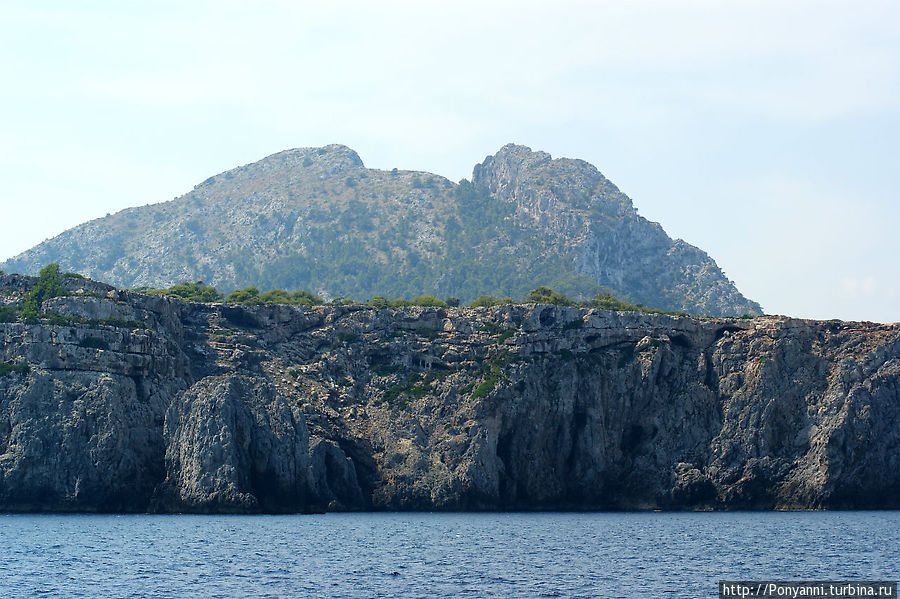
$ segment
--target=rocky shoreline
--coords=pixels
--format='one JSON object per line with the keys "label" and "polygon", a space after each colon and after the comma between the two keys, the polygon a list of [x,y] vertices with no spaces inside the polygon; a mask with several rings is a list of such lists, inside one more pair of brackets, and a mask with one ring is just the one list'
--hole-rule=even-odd
{"label": "rocky shoreline", "polygon": [[[0,376],[0,511],[265,513],[345,510],[867,509],[900,509],[900,325],[760,317],[750,319],[682,317],[529,304],[476,308],[375,308],[364,306],[244,306],[194,303],[124,291],[89,280],[67,278],[68,295],[47,300],[41,310],[60,316],[37,323],[0,322],[0,362],[29,366]],[[1,303],[15,308],[36,279],[0,274]]]}

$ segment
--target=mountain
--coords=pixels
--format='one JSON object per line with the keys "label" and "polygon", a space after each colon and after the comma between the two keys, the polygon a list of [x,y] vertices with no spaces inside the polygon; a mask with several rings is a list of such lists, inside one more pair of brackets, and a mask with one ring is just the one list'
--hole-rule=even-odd
{"label": "mountain", "polygon": [[[294,512],[319,510],[702,509],[898,509],[900,498],[900,326],[782,318],[699,318],[530,304],[474,308],[260,305],[202,304],[120,290],[89,280],[63,277],[60,291],[19,275],[0,275],[0,511]],[[38,316],[26,317],[25,307],[38,289],[43,293]]]}
{"label": "mountain", "polygon": [[209,178],[188,193],[169,202],[130,209],[77,226],[1,264],[7,272],[35,273],[49,263],[124,287],[164,287],[182,281],[202,280],[226,292],[241,287],[304,289],[329,297],[414,297],[425,294],[471,300],[482,294],[520,298],[541,284],[576,298],[591,297],[601,290],[651,307],[709,315],[761,314],[760,305],[743,297],[707,254],[682,240],[670,240],[660,225],[638,216],[630,199],[591,165],[581,160],[558,159],[522,146],[508,145],[476,166],[471,181],[454,182],[425,172],[366,169],[356,152],[338,144],[323,147],[288,150]]}

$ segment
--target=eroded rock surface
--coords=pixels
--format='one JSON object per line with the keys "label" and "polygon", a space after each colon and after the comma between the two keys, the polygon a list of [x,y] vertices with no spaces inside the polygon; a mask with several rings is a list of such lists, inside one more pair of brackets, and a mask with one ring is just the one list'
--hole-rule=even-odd
{"label": "eroded rock surface", "polygon": [[[204,305],[122,291],[91,281],[66,279],[71,295],[46,301],[44,310],[61,316],[38,324],[0,323],[0,362],[29,365],[31,370],[0,376],[0,510],[255,512],[378,509],[651,509],[900,508],[900,325],[811,321],[774,317],[746,319],[699,318],[529,305],[450,309],[415,307],[379,310],[362,306],[317,307]],[[34,280],[0,275],[4,304],[15,307]]]}

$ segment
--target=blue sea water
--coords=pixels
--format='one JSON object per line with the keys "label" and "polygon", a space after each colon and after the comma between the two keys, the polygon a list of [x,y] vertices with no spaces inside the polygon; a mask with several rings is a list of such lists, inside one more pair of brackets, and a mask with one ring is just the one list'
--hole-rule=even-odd
{"label": "blue sea water", "polygon": [[461,514],[394,513],[273,516],[113,515],[0,515],[0,597],[190,597],[211,598],[316,597],[504,597],[588,597],[592,598],[717,597],[718,580],[897,580],[900,576],[900,512],[746,512],[738,513],[545,513]]}

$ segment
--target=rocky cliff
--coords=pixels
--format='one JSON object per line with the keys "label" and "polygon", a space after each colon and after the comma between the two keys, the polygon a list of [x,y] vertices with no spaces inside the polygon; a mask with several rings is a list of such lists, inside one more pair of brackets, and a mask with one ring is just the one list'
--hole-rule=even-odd
{"label": "rocky cliff", "polygon": [[[42,320],[28,325],[8,311],[0,328],[0,362],[7,364],[0,379],[0,509],[30,511],[289,512],[323,510],[397,509],[401,510],[899,508],[900,498],[900,325],[809,321],[775,317],[744,319],[679,317],[534,305],[447,309],[417,307],[378,310],[367,306],[244,306],[192,303],[123,291],[93,281],[63,279],[70,294],[44,301]],[[35,279],[0,275],[0,302],[15,309]]]}
{"label": "rocky cliff", "polygon": [[305,289],[327,297],[346,296],[365,301],[375,295],[412,298],[424,294],[459,297],[465,303],[482,294],[519,299],[541,284],[575,298],[589,298],[602,291],[652,307],[705,315],[759,315],[761,306],[743,297],[707,254],[683,241],[670,239],[659,225],[638,216],[630,199],[586,161],[554,158],[510,143],[475,167],[472,182],[455,183],[432,173],[367,169],[354,151],[341,145],[289,150],[209,178],[188,193],[170,202],[130,209],[73,228],[0,265],[4,270],[35,275],[48,262],[124,287],[167,287],[178,282],[202,280],[226,292],[241,287]]}

